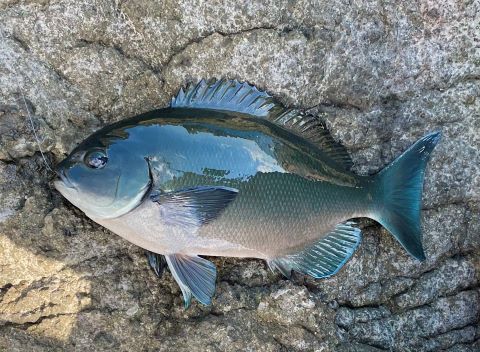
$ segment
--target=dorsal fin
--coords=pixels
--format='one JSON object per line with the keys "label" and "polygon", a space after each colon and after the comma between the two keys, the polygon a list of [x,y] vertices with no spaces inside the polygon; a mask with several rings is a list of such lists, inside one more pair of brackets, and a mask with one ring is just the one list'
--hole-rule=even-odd
{"label": "dorsal fin", "polygon": [[176,97],[172,98],[171,105],[172,108],[179,107],[189,107],[211,109],[233,111],[252,115],[260,117],[266,117],[272,108],[277,104],[272,97],[265,92],[259,91],[256,87],[252,86],[245,82],[242,83],[235,80],[218,80],[213,79],[208,81],[202,80],[197,84],[191,84],[187,86],[185,90],[181,89]]}
{"label": "dorsal fin", "polygon": [[212,79],[208,81],[202,80],[197,84],[189,84],[185,90],[181,88],[176,97],[171,99],[171,108],[189,107],[207,109],[232,111],[267,119],[278,125],[290,130],[310,141],[319,147],[334,160],[349,169],[353,164],[345,148],[334,140],[323,122],[316,116],[303,114],[300,110],[286,108],[267,93],[259,90],[246,82],[240,82],[236,80],[218,80]]}
{"label": "dorsal fin", "polygon": [[269,120],[281,126],[286,127],[310,141],[319,147],[333,159],[342,165],[347,169],[350,169],[353,165],[351,158],[344,146],[334,140],[323,121],[317,116],[309,114],[307,115],[297,110],[284,110],[283,112],[277,115],[269,117]]}

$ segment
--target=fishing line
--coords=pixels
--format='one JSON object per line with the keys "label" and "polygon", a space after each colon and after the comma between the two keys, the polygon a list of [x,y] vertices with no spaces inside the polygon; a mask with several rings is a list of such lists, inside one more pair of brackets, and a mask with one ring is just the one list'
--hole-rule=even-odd
{"label": "fishing line", "polygon": [[23,100],[27,113],[30,123],[34,136],[38,146],[39,150],[48,170],[52,172],[54,172],[54,170],[50,167],[44,154],[40,144],[40,140],[36,132],[36,130],[27,103],[24,95],[23,92],[21,93]]}

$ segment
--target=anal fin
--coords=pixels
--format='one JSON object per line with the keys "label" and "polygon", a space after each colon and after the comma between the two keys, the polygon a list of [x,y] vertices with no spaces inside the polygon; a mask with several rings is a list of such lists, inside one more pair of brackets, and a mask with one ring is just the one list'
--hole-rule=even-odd
{"label": "anal fin", "polygon": [[173,276],[182,290],[184,300],[185,308],[190,306],[192,296],[196,298],[200,303],[207,305],[211,304],[211,300],[215,292],[216,272],[216,268],[213,263],[203,258],[196,256],[191,256],[179,254],[174,254],[165,256],[167,262],[170,270]]}
{"label": "anal fin", "polygon": [[325,278],[333,275],[337,273],[354,253],[360,242],[361,238],[361,233],[360,229],[353,227],[354,222],[346,222],[338,225],[325,237],[314,244],[297,253],[285,255],[285,256],[274,258],[268,261],[269,267],[280,271],[285,277],[290,277],[292,270],[309,275],[315,278]]}

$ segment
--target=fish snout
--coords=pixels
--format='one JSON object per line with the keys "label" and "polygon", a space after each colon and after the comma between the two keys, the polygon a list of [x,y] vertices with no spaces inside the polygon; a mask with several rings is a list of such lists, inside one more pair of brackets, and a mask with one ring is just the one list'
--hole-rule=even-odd
{"label": "fish snout", "polygon": [[65,172],[65,169],[63,165],[63,160],[55,169],[55,173],[57,174],[58,178],[55,182],[62,182],[65,187],[70,188],[75,188],[71,181],[69,179]]}

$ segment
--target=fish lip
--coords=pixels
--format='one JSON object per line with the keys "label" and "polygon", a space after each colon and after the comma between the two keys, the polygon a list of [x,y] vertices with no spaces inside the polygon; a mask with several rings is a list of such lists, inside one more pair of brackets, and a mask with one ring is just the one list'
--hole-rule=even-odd
{"label": "fish lip", "polygon": [[61,179],[56,181],[61,181],[65,187],[72,189],[75,189],[74,185],[72,183],[68,178],[68,177],[63,169],[62,169],[57,172],[57,173],[60,178]]}

